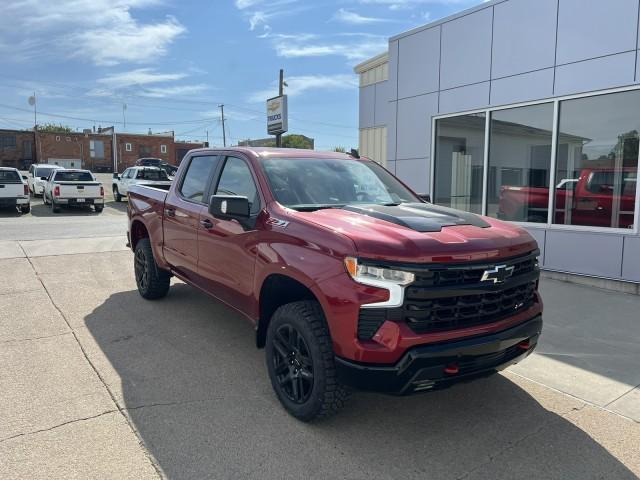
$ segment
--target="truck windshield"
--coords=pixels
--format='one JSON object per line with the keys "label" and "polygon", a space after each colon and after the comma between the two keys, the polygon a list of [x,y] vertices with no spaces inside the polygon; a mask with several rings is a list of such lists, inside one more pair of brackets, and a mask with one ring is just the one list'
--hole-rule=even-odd
{"label": "truck windshield", "polygon": [[279,203],[290,208],[301,210],[310,210],[343,206],[349,204],[370,204],[393,205],[408,202],[422,202],[416,196],[385,170],[374,162],[338,159],[306,159],[273,158],[263,160],[262,164],[274,196]]}
{"label": "truck windshield", "polygon": [[62,171],[58,171],[55,176],[55,182],[93,182],[94,180],[90,172],[85,172]]}

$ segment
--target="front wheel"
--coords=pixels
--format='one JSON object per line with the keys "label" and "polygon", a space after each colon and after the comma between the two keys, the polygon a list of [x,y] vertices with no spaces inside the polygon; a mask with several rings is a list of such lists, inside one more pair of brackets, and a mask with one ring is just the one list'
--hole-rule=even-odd
{"label": "front wheel", "polygon": [[119,192],[119,190],[117,186],[113,186],[113,194],[115,202],[119,202],[122,200],[122,196]]}
{"label": "front wheel", "polygon": [[151,245],[149,238],[141,238],[136,245],[134,256],[134,267],[136,282],[140,294],[144,299],[154,300],[166,296],[170,287],[170,280],[171,274],[164,270],[160,269],[155,261]]}
{"label": "front wheel", "polygon": [[337,380],[334,356],[330,334],[320,305],[314,301],[300,301],[281,306],[274,314],[267,329],[266,350],[267,367],[272,385],[282,405],[292,416],[306,422],[330,416],[339,410],[345,404],[350,391]]}

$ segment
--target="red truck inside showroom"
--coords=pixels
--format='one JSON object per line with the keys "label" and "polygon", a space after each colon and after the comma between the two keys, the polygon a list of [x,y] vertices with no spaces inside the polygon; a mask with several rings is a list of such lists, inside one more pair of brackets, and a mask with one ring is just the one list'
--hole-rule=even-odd
{"label": "red truck inside showroom", "polygon": [[268,372],[277,397],[289,414],[306,421],[329,415],[340,408],[353,388],[399,394],[427,391],[495,373],[532,353],[542,329],[542,304],[538,291],[538,246],[524,229],[504,222],[427,203],[377,163],[353,155],[286,149],[227,148],[194,150],[184,159],[171,186],[134,186],[129,193],[129,238],[139,293],[148,300],[166,297],[173,275],[241,312],[255,327],[257,347],[265,347]]}

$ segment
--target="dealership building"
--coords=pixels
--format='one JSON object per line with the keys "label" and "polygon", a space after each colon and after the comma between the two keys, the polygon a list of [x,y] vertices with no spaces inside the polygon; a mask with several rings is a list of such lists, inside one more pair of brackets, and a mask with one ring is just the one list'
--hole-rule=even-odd
{"label": "dealership building", "polygon": [[516,222],[525,227],[539,242],[541,267],[561,278],[571,274],[571,279],[640,293],[640,192],[637,188],[640,127],[639,0],[586,1],[582,0],[495,0],[390,38],[387,52],[354,67],[360,77],[359,116],[361,153],[383,164],[416,191],[429,194],[434,203]]}

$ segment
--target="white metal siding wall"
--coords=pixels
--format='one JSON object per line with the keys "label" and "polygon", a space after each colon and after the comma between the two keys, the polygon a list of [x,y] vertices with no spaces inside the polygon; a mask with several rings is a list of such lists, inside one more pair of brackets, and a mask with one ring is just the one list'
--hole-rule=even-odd
{"label": "white metal siding wall", "polygon": [[364,72],[360,74],[360,86],[362,87],[388,80],[389,71],[388,68],[388,62],[378,66]]}
{"label": "white metal siding wall", "polygon": [[373,128],[368,128],[360,129],[360,155],[368,157],[384,166],[387,166],[387,127],[375,127]]}

